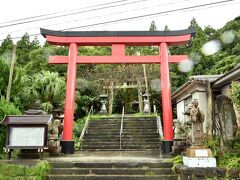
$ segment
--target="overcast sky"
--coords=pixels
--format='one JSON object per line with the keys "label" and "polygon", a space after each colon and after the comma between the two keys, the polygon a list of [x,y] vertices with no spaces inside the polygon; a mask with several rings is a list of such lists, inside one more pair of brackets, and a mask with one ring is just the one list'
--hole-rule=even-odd
{"label": "overcast sky", "polygon": [[[222,27],[227,22],[240,15],[240,0],[184,0],[106,0],[102,1],[98,0],[69,0],[65,1],[55,0],[43,0],[39,1],[27,0],[1,0],[0,21],[0,40],[4,39],[10,33],[12,38],[21,37],[26,31],[30,35],[39,34],[39,27],[56,30],[77,30],[81,31],[102,30],[113,31],[124,30],[148,30],[152,20],[154,20],[157,26],[158,30],[163,30],[165,25],[169,26],[170,30],[187,29],[192,18],[195,17],[199,25],[203,27],[209,25],[217,29]],[[40,41],[44,40],[40,35]],[[31,19],[34,16],[39,16]]]}

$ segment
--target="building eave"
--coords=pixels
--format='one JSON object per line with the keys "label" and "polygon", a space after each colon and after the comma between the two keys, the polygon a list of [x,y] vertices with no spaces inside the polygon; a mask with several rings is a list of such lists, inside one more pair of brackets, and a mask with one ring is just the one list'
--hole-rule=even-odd
{"label": "building eave", "polygon": [[212,88],[217,89],[215,88],[220,88],[226,85],[231,83],[233,81],[240,80],[240,65],[238,65],[238,67],[230,71],[219,78],[213,82],[212,83]]}

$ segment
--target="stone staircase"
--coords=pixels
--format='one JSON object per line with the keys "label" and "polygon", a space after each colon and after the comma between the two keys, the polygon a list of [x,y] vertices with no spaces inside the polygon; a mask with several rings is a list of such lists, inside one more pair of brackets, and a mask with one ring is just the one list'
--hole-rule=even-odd
{"label": "stone staircase", "polygon": [[[160,150],[160,143],[159,136],[157,132],[157,124],[155,118],[131,117],[125,117],[123,124],[122,145],[121,150]],[[84,138],[82,145],[82,150],[120,150],[120,134],[121,118],[107,118],[109,119],[104,119],[92,121],[89,122],[89,126]]]}
{"label": "stone staircase", "polygon": [[49,175],[47,175],[46,179],[51,180],[82,180],[80,179],[89,180],[119,180],[173,180],[177,180],[177,175],[175,175],[172,169],[173,165],[171,162],[167,162],[161,161],[163,162],[104,162],[100,162],[95,163],[91,162],[53,162],[52,165],[53,167]]}

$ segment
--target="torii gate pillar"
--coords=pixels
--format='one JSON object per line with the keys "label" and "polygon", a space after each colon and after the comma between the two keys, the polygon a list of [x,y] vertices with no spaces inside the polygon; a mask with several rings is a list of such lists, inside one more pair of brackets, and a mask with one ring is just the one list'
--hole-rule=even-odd
{"label": "torii gate pillar", "polygon": [[[161,65],[160,72],[161,70],[162,103],[164,139],[163,146],[163,153],[170,153],[172,145],[174,139],[173,132],[172,112],[171,99],[170,80],[168,64],[180,62],[187,59],[187,56],[183,55],[168,55],[168,45],[180,45],[185,44],[190,40],[191,36],[195,33],[195,29],[191,29],[176,31],[66,31],[66,32],[41,29],[41,34],[45,37],[50,44],[69,46],[69,56],[49,56],[49,63],[56,64],[68,64],[67,79],[66,98],[64,112],[64,120],[63,139],[61,143],[63,153],[70,154],[74,153],[74,144],[72,136],[73,134],[73,128],[74,106],[75,98],[76,76],[77,64],[151,64],[156,63]],[[155,56],[125,56],[125,45],[132,46],[160,46],[160,54]],[[112,56],[78,56],[78,46],[112,46]]]}

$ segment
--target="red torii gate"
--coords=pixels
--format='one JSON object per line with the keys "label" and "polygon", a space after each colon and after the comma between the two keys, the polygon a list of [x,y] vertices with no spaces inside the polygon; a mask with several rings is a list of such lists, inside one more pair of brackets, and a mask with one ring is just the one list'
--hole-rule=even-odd
{"label": "red torii gate", "polygon": [[[163,152],[167,153],[171,152],[171,148],[173,141],[173,132],[172,113],[171,96],[169,70],[168,63],[177,63],[187,59],[187,55],[168,55],[168,46],[175,45],[182,45],[188,43],[195,31],[193,28],[176,31],[55,31],[44,29],[40,29],[41,33],[50,44],[56,45],[69,46],[69,56],[49,56],[49,63],[54,64],[68,64],[67,77],[67,84],[65,105],[64,114],[64,120],[63,139],[61,143],[63,153],[71,154],[74,153],[74,143],[72,138],[75,95],[76,77],[77,64],[150,64],[154,63],[161,64],[161,77],[162,99],[163,125],[164,139],[163,148]],[[125,56],[125,45],[132,46],[160,46],[160,54],[155,56]],[[112,56],[78,56],[78,46],[112,46]]]}

